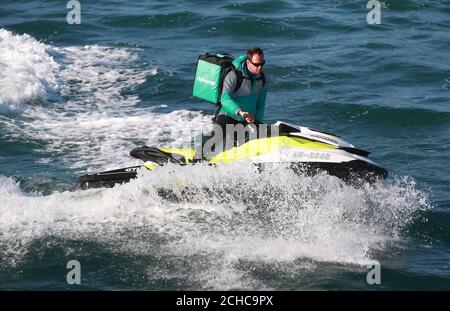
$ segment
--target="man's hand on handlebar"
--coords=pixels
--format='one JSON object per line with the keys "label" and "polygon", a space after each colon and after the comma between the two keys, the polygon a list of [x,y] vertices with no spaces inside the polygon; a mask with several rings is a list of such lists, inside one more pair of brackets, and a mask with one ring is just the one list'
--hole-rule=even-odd
{"label": "man's hand on handlebar", "polygon": [[255,118],[254,117],[251,113],[241,110],[239,111],[239,115],[241,115],[244,119],[245,121],[249,123],[253,123],[255,122]]}

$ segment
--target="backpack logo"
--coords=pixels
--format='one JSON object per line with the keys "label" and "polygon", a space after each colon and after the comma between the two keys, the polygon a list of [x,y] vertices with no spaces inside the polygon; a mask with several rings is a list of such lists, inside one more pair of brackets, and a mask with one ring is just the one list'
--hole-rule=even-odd
{"label": "backpack logo", "polygon": [[212,81],[200,76],[201,77],[196,78],[198,79],[196,80],[200,82],[211,86],[214,87],[216,86],[216,82],[214,81]]}

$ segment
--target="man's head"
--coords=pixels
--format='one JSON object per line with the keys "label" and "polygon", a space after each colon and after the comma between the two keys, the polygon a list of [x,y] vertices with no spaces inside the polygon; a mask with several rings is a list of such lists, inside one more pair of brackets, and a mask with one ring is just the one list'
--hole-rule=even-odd
{"label": "man's head", "polygon": [[264,54],[261,48],[256,47],[251,49],[247,50],[247,58],[246,62],[247,68],[252,74],[258,74],[262,73],[264,64],[265,64],[264,55]]}

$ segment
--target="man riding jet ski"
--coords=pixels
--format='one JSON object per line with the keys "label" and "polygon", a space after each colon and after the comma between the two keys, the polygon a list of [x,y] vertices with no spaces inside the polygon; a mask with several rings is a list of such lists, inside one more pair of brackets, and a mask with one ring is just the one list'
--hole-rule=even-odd
{"label": "man riding jet ski", "polygon": [[388,176],[387,170],[368,158],[369,152],[356,148],[338,136],[304,127],[278,121],[273,125],[273,129],[268,137],[261,137],[249,140],[241,144],[234,145],[227,149],[204,155],[199,159],[194,149],[174,149],[145,146],[133,149],[130,153],[131,156],[144,161],[143,165],[130,167],[81,176],[77,183],[78,188],[83,189],[106,187],[112,187],[117,184],[125,183],[137,177],[138,170],[142,168],[151,171],[169,162],[184,165],[205,162],[212,165],[217,165],[242,161],[248,161],[264,169],[264,165],[272,165],[280,163],[287,163],[296,171],[306,174],[314,174],[320,171],[324,171],[345,181],[350,182],[363,180],[370,183],[384,179]]}
{"label": "man riding jet ski", "polygon": [[[278,121],[263,136],[260,128],[267,125],[259,123],[264,119],[264,109],[268,82],[263,72],[265,61],[263,51],[259,48],[252,48],[236,59],[228,53],[199,55],[193,86],[193,96],[216,105],[213,136],[200,146],[201,152],[193,149],[174,149],[143,146],[132,150],[130,156],[145,161],[143,165],[114,170],[80,177],[78,181],[78,187],[84,189],[102,187],[111,187],[137,177],[139,169],[143,167],[150,171],[169,162],[183,165],[204,162],[215,165],[240,161],[249,161],[261,168],[279,163],[288,164],[297,171],[310,174],[321,170],[347,181],[359,180],[363,179],[370,182],[388,177],[387,171],[379,165],[368,159],[369,152],[355,148],[338,136]],[[226,128],[230,125],[235,127],[251,125],[258,128],[256,137],[238,140],[233,132],[229,133]],[[230,138],[231,144],[224,143]],[[215,138],[221,138],[218,142]]]}

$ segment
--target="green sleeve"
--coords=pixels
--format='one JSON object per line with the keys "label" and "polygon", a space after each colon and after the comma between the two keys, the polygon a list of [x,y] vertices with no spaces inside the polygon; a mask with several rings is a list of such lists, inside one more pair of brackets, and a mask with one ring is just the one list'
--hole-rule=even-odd
{"label": "green sleeve", "polygon": [[238,103],[233,96],[234,90],[236,86],[237,81],[236,74],[232,71],[225,77],[224,81],[222,93],[221,98],[221,102],[222,106],[221,111],[222,111],[230,115],[236,116],[240,119],[243,118],[235,113],[241,108]]}
{"label": "green sleeve", "polygon": [[230,93],[226,92],[227,93],[222,93],[221,101],[222,105],[222,111],[226,112],[228,114],[237,116],[236,112],[240,108],[236,101],[235,101]]}
{"label": "green sleeve", "polygon": [[267,93],[267,88],[264,88],[258,97],[256,109],[256,115],[255,117],[258,121],[263,122],[264,118],[265,104]]}

